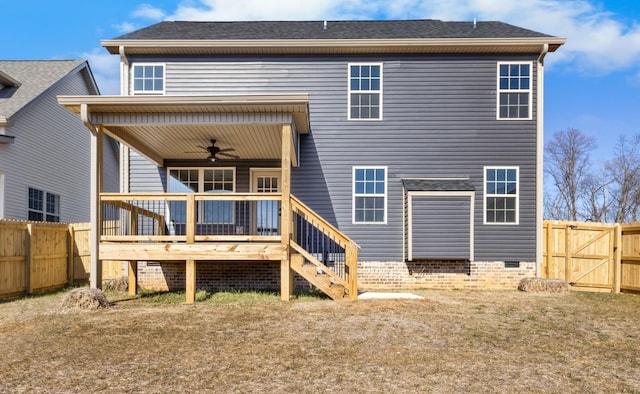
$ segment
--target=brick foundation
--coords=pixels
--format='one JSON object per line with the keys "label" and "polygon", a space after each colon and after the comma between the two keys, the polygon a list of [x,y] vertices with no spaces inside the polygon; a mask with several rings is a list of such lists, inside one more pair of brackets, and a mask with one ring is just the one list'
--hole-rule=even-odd
{"label": "brick foundation", "polygon": [[[196,262],[196,289],[202,289],[213,292],[218,291],[250,290],[280,292],[280,262],[248,261],[218,262],[203,262]],[[140,288],[160,291],[185,289],[185,262],[138,262],[138,283]],[[296,275],[295,284],[297,290],[307,290],[312,288],[307,281]]]}
{"label": "brick foundation", "polygon": [[[522,278],[535,276],[535,263],[520,262],[518,268],[505,268],[505,262],[429,261],[423,262],[359,262],[358,266],[359,290],[388,289],[420,289],[424,288],[445,289],[515,289]],[[196,288],[214,292],[219,291],[248,290],[280,292],[280,262],[248,261],[235,261],[233,262],[198,262],[196,266]],[[138,262],[139,286],[144,289],[155,290],[185,290],[185,262],[170,262],[156,263]],[[295,282],[297,290],[307,290],[311,288],[307,281],[296,275]]]}
{"label": "brick foundation", "polygon": [[420,289],[424,288],[441,289],[516,289],[520,280],[526,277],[535,277],[536,267],[535,262],[520,262],[518,268],[505,268],[505,262],[430,261],[422,261],[418,262],[359,262],[358,271],[358,289]]}

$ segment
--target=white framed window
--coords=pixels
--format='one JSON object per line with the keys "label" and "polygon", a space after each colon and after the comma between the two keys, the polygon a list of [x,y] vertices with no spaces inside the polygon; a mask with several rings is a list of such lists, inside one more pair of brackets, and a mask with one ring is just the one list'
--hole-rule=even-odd
{"label": "white framed window", "polygon": [[132,91],[134,95],[138,94],[142,95],[147,94],[161,95],[164,94],[165,88],[165,65],[160,63],[134,63],[132,66],[132,75],[131,79],[132,83]]}
{"label": "white framed window", "polygon": [[28,190],[28,220],[35,221],[60,222],[60,196],[56,194],[50,193],[37,189],[29,187]]}
{"label": "white framed window", "polygon": [[382,94],[382,77],[383,67],[381,63],[348,63],[348,120],[382,120],[383,101]]}
{"label": "white framed window", "polygon": [[497,67],[497,119],[501,120],[508,119],[515,119],[528,120],[532,119],[532,68],[533,66],[531,62],[498,62]]}
{"label": "white framed window", "polygon": [[[211,192],[222,193],[235,191],[235,167],[221,167],[219,168],[168,168],[168,191],[182,193],[196,192],[201,193]],[[200,201],[197,207],[197,223],[230,224],[234,223],[235,214],[234,201]],[[186,223],[186,204],[182,201],[169,201],[170,219],[177,223]]]}
{"label": "white framed window", "polygon": [[367,223],[373,223],[386,224],[387,218],[387,167],[381,166],[353,166],[353,183],[352,220],[354,224]]}
{"label": "white framed window", "polygon": [[519,167],[498,167],[488,166],[484,168],[484,224],[518,224],[519,220]]}

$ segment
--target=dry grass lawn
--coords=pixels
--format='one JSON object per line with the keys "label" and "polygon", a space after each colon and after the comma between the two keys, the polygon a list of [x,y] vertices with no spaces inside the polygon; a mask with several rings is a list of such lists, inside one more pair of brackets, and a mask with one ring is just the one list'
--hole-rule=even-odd
{"label": "dry grass lawn", "polygon": [[[287,303],[278,301],[277,295],[233,295],[225,298],[199,295],[204,299],[193,305],[182,304],[183,295],[148,297],[116,302],[112,308],[94,311],[66,311],[59,308],[62,293],[0,303],[0,392],[289,392],[293,393],[334,392],[537,392],[567,393],[640,392],[640,296],[578,293],[560,294],[537,294],[512,291],[420,291],[426,300],[370,300],[353,303],[306,297]],[[111,300],[122,295],[110,293]]]}

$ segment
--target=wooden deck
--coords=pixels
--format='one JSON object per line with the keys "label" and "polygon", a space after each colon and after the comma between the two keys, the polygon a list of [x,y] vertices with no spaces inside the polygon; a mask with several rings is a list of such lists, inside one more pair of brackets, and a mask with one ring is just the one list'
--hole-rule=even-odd
{"label": "wooden deck", "polygon": [[[280,193],[102,193],[100,197],[101,217],[98,260],[120,260],[129,262],[129,290],[135,295],[137,287],[137,261],[184,261],[186,265],[186,302],[195,302],[196,261],[281,261],[281,297],[287,300],[293,289],[293,273],[296,272],[334,299],[357,299],[357,244],[293,196],[286,197]],[[215,214],[207,213],[210,208]]]}

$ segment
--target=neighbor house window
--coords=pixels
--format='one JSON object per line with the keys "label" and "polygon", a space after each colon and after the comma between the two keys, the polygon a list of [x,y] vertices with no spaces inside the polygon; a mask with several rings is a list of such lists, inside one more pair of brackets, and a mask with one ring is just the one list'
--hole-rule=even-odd
{"label": "neighbor house window", "polygon": [[36,221],[59,222],[60,220],[60,196],[56,194],[46,192],[33,188],[28,188],[28,220]]}
{"label": "neighbor house window", "polygon": [[484,181],[485,189],[485,224],[518,224],[519,170],[517,167],[484,167],[485,177]]}
{"label": "neighbor house window", "polygon": [[[188,192],[214,192],[219,193],[234,192],[235,188],[235,168],[171,168],[169,171],[169,192],[187,193]],[[196,209],[198,223],[219,223],[230,224],[234,222],[234,201],[199,201]],[[177,223],[186,223],[186,204],[182,201],[170,201],[169,206],[171,220]]]}
{"label": "neighbor house window", "polygon": [[134,64],[133,67],[132,83],[133,89],[133,94],[164,94],[164,65],[160,64]]}
{"label": "neighbor house window", "polygon": [[531,89],[532,73],[532,65],[530,62],[522,63],[513,63],[498,63],[498,119],[531,119],[532,95]]}
{"label": "neighbor house window", "polygon": [[386,223],[386,199],[387,171],[386,167],[353,167],[353,223]]}
{"label": "neighbor house window", "polygon": [[348,97],[349,105],[349,120],[362,119],[377,120],[382,119],[382,64],[349,64],[349,92]]}

